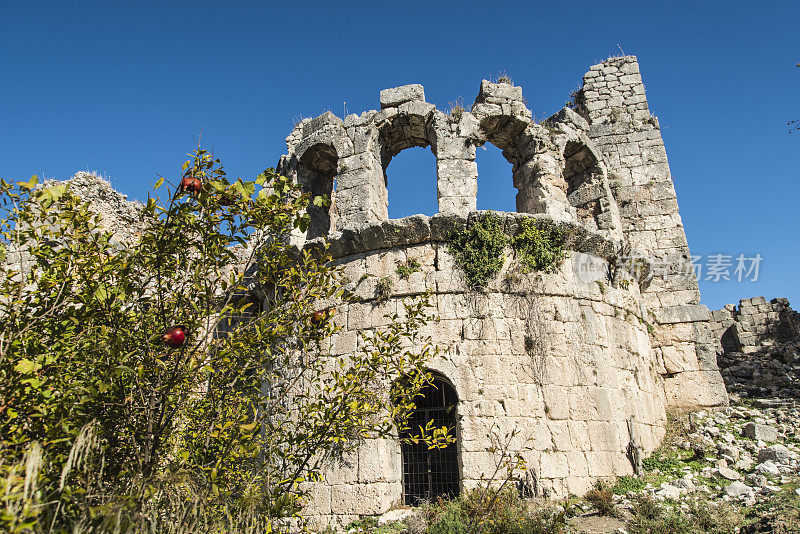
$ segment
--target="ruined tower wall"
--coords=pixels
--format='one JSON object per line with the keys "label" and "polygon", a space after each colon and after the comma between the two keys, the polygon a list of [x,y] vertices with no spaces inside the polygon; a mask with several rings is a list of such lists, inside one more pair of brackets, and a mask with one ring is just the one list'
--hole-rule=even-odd
{"label": "ruined tower wall", "polygon": [[[647,317],[636,282],[624,288],[584,281],[573,270],[572,256],[583,253],[611,261],[614,243],[579,226],[563,223],[570,231],[570,256],[555,273],[521,274],[507,250],[504,268],[482,293],[470,290],[445,241],[449,229],[464,222],[459,216],[409,217],[360,230],[348,231],[330,241],[330,250],[350,281],[348,287],[362,301],[338,308],[335,319],[342,330],[330,341],[333,354],[345,355],[357,350],[359,332],[388,325],[390,314],[403,314],[402,299],[430,292],[437,320],[422,331],[445,350],[428,366],[452,382],[458,396],[457,427],[460,473],[463,490],[475,486],[494,472],[499,456],[487,450],[493,434],[500,436],[517,431],[511,447],[525,458],[538,491],[552,495],[583,494],[595,480],[633,473],[627,449],[631,439],[627,424],[632,416],[635,439],[647,454],[657,446],[664,431],[666,401],[661,376],[650,345]],[[362,514],[379,514],[402,502],[402,459],[398,440],[386,439],[367,442],[343,464],[330,465],[323,482],[315,485],[305,512],[321,525],[333,520],[345,523]],[[521,219],[532,215],[500,214],[507,235],[514,235]],[[422,269],[403,279],[397,270],[412,258]],[[391,294],[383,295],[377,286],[388,278]]]}
{"label": "ruined tower wall", "polygon": [[667,392],[672,405],[712,405],[725,402],[726,394],[716,366],[716,356],[720,349],[710,330],[708,308],[699,304],[700,296],[683,225],[678,210],[677,199],[658,120],[650,113],[636,57],[626,56],[610,59],[593,67],[584,75],[582,87],[575,96],[575,108],[588,122],[587,134],[603,152],[610,171],[610,183],[620,209],[623,231],[632,251],[652,258],[654,270],[651,282],[643,291],[644,299],[660,327],[654,337],[654,345],[663,363]]}
{"label": "ruined tower wall", "polygon": [[800,335],[800,315],[791,308],[786,298],[775,298],[768,302],[764,297],[759,296],[740,300],[738,308],[735,304],[728,304],[723,309],[712,311],[712,330],[715,338],[720,340],[725,352],[733,352],[752,353],[765,347],[793,341]]}
{"label": "ruined tower wall", "polygon": [[[335,317],[342,329],[332,342],[331,351],[345,356],[358,348],[358,333],[388,324],[385,315],[402,311],[399,299],[428,292],[439,320],[425,332],[446,350],[429,365],[454,387],[457,398],[458,477],[463,490],[474,486],[494,470],[497,457],[487,452],[492,435],[517,431],[511,450],[526,457],[535,489],[552,494],[583,493],[595,479],[631,473],[628,449],[633,440],[649,453],[663,436],[666,406],[719,406],[728,402],[715,359],[720,344],[711,337],[708,308],[701,306],[658,121],[650,115],[635,57],[612,58],[591,68],[572,108],[566,107],[541,124],[534,121],[520,89],[509,82],[483,81],[471,109],[457,108],[446,114],[426,102],[422,85],[410,85],[381,91],[380,110],[339,118],[330,113],[300,122],[287,139],[287,154],[281,158],[277,171],[296,179],[309,193],[331,195],[330,207],[310,207],[311,230],[292,236],[298,246],[316,246],[324,237],[361,301],[344,306]],[[482,213],[476,212],[477,174],[474,149],[487,143],[495,144],[511,164],[517,213],[494,213],[510,237],[526,216],[553,221],[567,231],[569,255],[555,273],[522,274],[508,253],[502,272],[482,291],[469,290],[449,250],[446,236]],[[403,501],[404,470],[399,439],[368,441],[343,465],[331,465],[324,481],[315,485],[305,513],[322,522],[382,512]],[[397,153],[414,146],[430,148],[437,161],[438,215],[388,220],[388,188],[405,186],[387,181],[386,168]],[[404,279],[397,268],[413,258],[422,268]]]}
{"label": "ruined tower wall", "polygon": [[[444,349],[429,365],[455,389],[459,488],[472,488],[494,472],[498,456],[488,451],[492,437],[515,433],[509,452],[522,454],[530,469],[529,489],[558,496],[584,493],[595,480],[632,473],[628,449],[635,441],[645,455],[656,447],[664,433],[666,407],[685,405],[721,406],[728,401],[715,359],[720,343],[712,337],[708,310],[699,304],[699,290],[691,268],[685,273],[689,252],[657,119],[650,115],[635,57],[612,58],[590,69],[574,102],[540,125],[533,120],[520,88],[508,83],[483,80],[473,107],[445,114],[426,102],[422,86],[412,85],[381,91],[380,110],[339,118],[329,112],[300,122],[287,139],[287,154],[281,157],[277,171],[297,181],[309,194],[330,196],[330,205],[309,205],[310,228],[290,237],[299,248],[325,244],[349,282],[347,288],[360,300],[339,306],[334,318],[340,328],[325,349],[344,357],[359,350],[360,334],[388,325],[392,314],[403,315],[402,299],[429,293],[437,320],[421,332]],[[516,234],[525,218],[548,220],[565,231],[567,256],[554,272],[524,273],[508,249],[500,273],[482,290],[469,289],[448,245],[449,234],[487,213],[475,211],[477,188],[476,146],[495,144],[511,164],[517,213],[492,213],[508,237]],[[342,463],[328,464],[322,481],[313,484],[304,512],[320,525],[386,511],[404,500],[404,469],[398,437],[366,441]],[[437,160],[438,215],[388,220],[388,189],[404,183],[387,184],[386,167],[400,151],[415,146],[430,148]],[[74,184],[101,201],[99,209],[128,210],[125,204],[92,180]],[[410,259],[420,264],[417,272],[399,271]],[[632,270],[622,261],[627,256],[640,256]],[[109,220],[110,224],[125,224],[124,217]],[[751,313],[753,307],[743,305],[740,314]],[[764,303],[750,302],[760,314]]]}

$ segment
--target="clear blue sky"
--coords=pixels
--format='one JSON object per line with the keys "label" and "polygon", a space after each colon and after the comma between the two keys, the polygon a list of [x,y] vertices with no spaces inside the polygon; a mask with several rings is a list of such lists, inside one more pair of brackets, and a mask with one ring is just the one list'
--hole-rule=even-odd
{"label": "clear blue sky", "polygon": [[[522,87],[535,116],[542,119],[561,108],[590,65],[623,51],[638,56],[652,112],[659,116],[691,250],[695,254],[763,255],[759,282],[701,282],[703,302],[713,309],[752,295],[786,296],[800,309],[797,204],[800,197],[800,132],[789,136],[786,121],[800,117],[800,36],[800,1],[755,2],[520,2],[436,1],[416,2],[96,1],[0,0],[0,141],[3,178],[26,179],[33,174],[65,179],[78,170],[98,170],[132,198],[144,198],[157,173],[174,177],[198,133],[222,158],[230,174],[250,177],[277,162],[296,117],[313,117],[328,109],[338,115],[377,108],[380,89],[410,83],[423,83],[428,101],[444,109],[459,97],[469,106],[474,99],[481,79],[506,72]],[[388,168],[391,216],[435,212],[435,170],[431,151],[415,149],[400,154]],[[514,209],[511,169],[497,149],[479,150],[479,208]]]}

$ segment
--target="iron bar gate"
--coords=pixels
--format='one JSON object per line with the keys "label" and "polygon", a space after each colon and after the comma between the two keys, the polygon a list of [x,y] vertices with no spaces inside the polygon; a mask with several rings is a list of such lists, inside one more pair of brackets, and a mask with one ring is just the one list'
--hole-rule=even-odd
{"label": "iron bar gate", "polygon": [[[457,441],[442,449],[429,449],[425,443],[421,441],[417,443],[402,443],[404,501],[406,505],[417,505],[424,500],[434,500],[439,497],[455,497],[459,492],[460,482],[457,453]],[[419,433],[419,427],[425,428],[430,421],[436,427],[446,426],[454,437],[456,430],[456,411],[458,399],[454,388],[442,378],[434,376],[434,382],[423,389],[420,396],[415,399],[416,408],[409,417],[409,429],[402,437]]]}

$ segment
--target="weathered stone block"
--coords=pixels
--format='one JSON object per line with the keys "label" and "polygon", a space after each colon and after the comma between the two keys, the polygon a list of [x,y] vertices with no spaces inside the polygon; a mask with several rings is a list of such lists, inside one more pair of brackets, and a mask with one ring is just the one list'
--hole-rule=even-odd
{"label": "weathered stone block", "polygon": [[380,92],[380,104],[382,109],[390,107],[396,107],[403,103],[416,100],[421,101],[425,101],[424,89],[422,85],[416,84],[411,84],[393,88],[385,89]]}
{"label": "weathered stone block", "polygon": [[540,464],[539,475],[543,478],[561,478],[569,476],[569,466],[567,454],[560,452],[544,452],[540,458]]}
{"label": "weathered stone block", "polygon": [[496,83],[486,80],[482,80],[478,100],[481,101],[500,101],[515,100],[520,101],[523,99],[522,88],[513,85],[509,83]]}
{"label": "weathered stone block", "polygon": [[751,439],[772,442],[777,441],[778,437],[777,429],[771,426],[753,422],[749,422],[744,426],[743,431],[745,436]]}

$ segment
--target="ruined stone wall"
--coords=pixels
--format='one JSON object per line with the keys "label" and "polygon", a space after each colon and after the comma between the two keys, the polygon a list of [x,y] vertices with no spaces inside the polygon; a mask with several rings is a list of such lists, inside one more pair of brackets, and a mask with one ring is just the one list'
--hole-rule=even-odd
{"label": "ruined stone wall", "polygon": [[715,338],[720,340],[723,350],[730,352],[751,353],[766,347],[795,340],[800,336],[800,315],[790,307],[788,299],[776,298],[768,302],[764,297],[754,297],[740,300],[739,305],[729,304],[722,309],[713,311],[711,325]]}
{"label": "ruined stone wall", "polygon": [[[47,180],[40,184],[38,188],[46,188],[62,184],[67,185],[72,193],[89,204],[89,209],[101,217],[100,222],[102,228],[113,231],[112,244],[117,245],[134,242],[141,235],[142,225],[142,207],[140,203],[128,200],[127,196],[115,190],[111,185],[108,180],[97,174],[89,172],[78,172],[65,181]],[[35,263],[27,248],[17,249],[10,242],[6,262],[10,265],[14,265],[18,271],[28,271]]]}
{"label": "ruined stone wall", "polygon": [[575,95],[574,109],[588,121],[587,135],[603,152],[609,169],[611,186],[620,210],[623,232],[633,254],[643,254],[653,259],[654,275],[643,295],[659,326],[653,343],[661,350],[666,370],[667,389],[671,405],[724,403],[725,393],[715,362],[719,347],[710,330],[708,309],[699,305],[700,295],[696,278],[691,268],[690,253],[678,207],[677,199],[657,118],[650,113],[636,56],[626,56],[610,59],[594,66],[584,75],[582,88]]}
{"label": "ruined stone wall", "polygon": [[[381,109],[339,119],[330,113],[300,122],[287,139],[287,153],[279,162],[278,171],[297,180],[309,193],[331,195],[330,208],[311,208],[312,230],[292,237],[297,246],[313,245],[324,236],[362,301],[345,307],[336,318],[343,329],[330,348],[343,355],[357,349],[357,332],[386,325],[385,314],[399,311],[398,299],[429,291],[440,321],[428,329],[434,341],[449,349],[430,365],[455,387],[458,398],[458,447],[462,488],[470,488],[495,468],[488,452],[489,432],[521,431],[514,448],[528,459],[537,488],[558,495],[584,492],[594,479],[629,473],[632,466],[625,453],[634,436],[647,452],[659,443],[667,406],[723,405],[728,399],[715,361],[720,345],[711,333],[709,309],[701,305],[657,119],[650,115],[636,57],[612,58],[589,69],[575,102],[540,124],[533,121],[521,88],[510,83],[483,80],[472,108],[443,113],[427,102],[421,85],[411,85],[380,91]],[[445,243],[448,224],[476,217],[477,171],[474,149],[488,142],[498,146],[511,165],[518,214],[501,214],[510,236],[521,217],[541,217],[565,226],[569,234],[569,257],[557,273],[520,276],[510,259],[486,291],[469,291]],[[379,513],[402,501],[402,461],[397,438],[365,443],[346,466],[332,466],[324,482],[316,485],[306,513],[321,520]],[[404,187],[387,181],[386,168],[396,153],[413,146],[430,148],[436,159],[439,215],[389,221],[387,187]],[[397,274],[397,267],[412,258],[423,267],[406,280]],[[631,284],[628,259],[636,257],[639,274]],[[595,264],[594,275],[580,271],[586,260]],[[391,284],[391,296],[377,296],[379,284],[383,291]]]}
{"label": "ruined stone wall", "polygon": [[768,302],[764,297],[754,297],[740,300],[739,306],[728,304],[723,309],[712,311],[712,327],[715,337],[720,340],[723,351],[717,360],[721,373],[729,392],[752,397],[800,398],[800,314],[792,309],[786,298],[775,298]]}
{"label": "ruined stone wall", "polygon": [[[438,320],[422,332],[446,350],[428,366],[451,382],[458,394],[457,428],[460,474],[464,490],[473,487],[493,473],[498,456],[487,451],[491,431],[500,435],[517,430],[512,448],[525,456],[538,491],[552,495],[583,494],[596,479],[633,473],[627,450],[631,438],[627,424],[633,416],[636,441],[649,454],[662,438],[666,402],[661,375],[649,340],[647,314],[636,282],[623,287],[583,280],[576,273],[571,260],[575,254],[589,254],[610,262],[615,249],[613,242],[574,223],[562,223],[570,232],[570,256],[555,274],[521,273],[507,250],[504,268],[483,292],[470,291],[445,242],[450,229],[465,222],[458,216],[410,217],[359,230],[349,230],[330,240],[330,250],[350,281],[349,289],[362,301],[338,309],[335,319],[342,329],[331,341],[332,353],[345,355],[357,349],[358,332],[388,325],[387,314],[402,313],[401,299],[429,292]],[[305,512],[320,524],[335,520],[345,523],[362,514],[379,514],[402,502],[402,462],[399,441],[390,439],[369,441],[344,463],[330,466],[321,484],[315,484]],[[500,214],[507,235],[515,234],[523,214]],[[413,258],[422,268],[403,280],[397,269]],[[389,296],[382,295],[377,285],[388,277],[391,289]]]}
{"label": "ruined stone wall", "polygon": [[[574,102],[541,124],[534,122],[519,87],[503,82],[482,81],[473,107],[444,113],[425,101],[423,86],[411,85],[380,91],[380,110],[339,118],[329,112],[300,122],[287,138],[287,154],[280,158],[277,171],[296,180],[309,194],[330,196],[330,206],[309,206],[310,226],[307,232],[295,231],[291,238],[298,247],[316,247],[324,242],[349,281],[349,288],[361,301],[341,306],[334,317],[341,329],[330,341],[329,351],[344,356],[358,350],[360,332],[388,325],[387,314],[402,313],[401,299],[429,292],[438,320],[423,331],[445,350],[429,365],[454,386],[457,396],[459,475],[463,490],[475,486],[494,470],[496,457],[487,451],[490,433],[518,432],[512,447],[527,459],[534,489],[554,495],[582,494],[596,479],[628,474],[633,470],[626,451],[634,439],[648,454],[663,436],[666,407],[689,405],[720,406],[728,401],[716,363],[720,343],[713,335],[708,308],[699,305],[697,281],[687,263],[689,254],[658,122],[649,112],[635,57],[610,59],[590,69]],[[524,217],[552,220],[566,232],[568,256],[556,272],[523,274],[507,250],[504,267],[483,291],[470,290],[446,243],[449,231],[482,214],[476,211],[477,177],[475,150],[486,143],[497,145],[511,164],[518,213],[496,213],[507,235],[514,235]],[[323,481],[314,485],[304,512],[319,523],[384,512],[403,500],[403,471],[398,438],[367,441],[342,464],[328,465]],[[400,150],[428,146],[437,160],[438,215],[388,220],[388,187],[403,187],[402,180],[389,185],[385,169]],[[403,278],[397,269],[411,258],[422,268]],[[636,271],[627,272],[624,259],[637,256]],[[588,263],[596,267],[589,277],[582,269]]]}
{"label": "ruined stone wall", "polygon": [[388,220],[388,187],[402,187],[402,184],[387,184],[386,170],[392,158],[405,148],[429,146],[437,161],[437,189],[439,213],[465,216],[476,209],[477,181],[476,148],[490,142],[504,151],[503,155],[512,165],[511,180],[518,191],[516,198],[518,212],[544,214],[555,220],[579,223],[604,235],[619,240],[622,236],[619,209],[611,191],[602,152],[571,120],[584,121],[570,110],[546,126],[534,122],[522,96],[522,89],[507,83],[494,83],[484,80],[471,110],[458,108],[446,114],[425,101],[423,86],[411,85],[381,91],[381,110],[349,115],[343,120],[328,112],[316,118],[301,121],[287,139],[288,153],[281,158],[277,168],[280,173],[295,178],[309,193],[329,195],[332,199],[331,207],[310,209],[313,229],[305,235],[297,234],[294,241],[301,246],[305,240],[346,229],[361,228]]}

